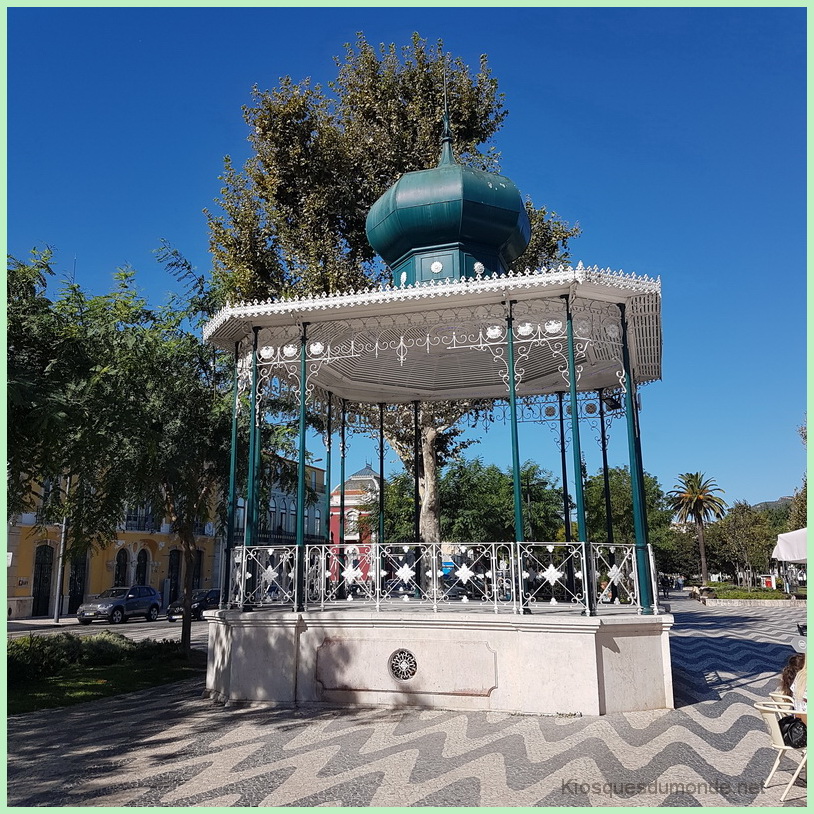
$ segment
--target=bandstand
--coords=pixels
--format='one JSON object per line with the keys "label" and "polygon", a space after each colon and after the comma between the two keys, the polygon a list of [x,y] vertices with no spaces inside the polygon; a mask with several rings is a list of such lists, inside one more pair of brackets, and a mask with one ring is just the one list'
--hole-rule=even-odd
{"label": "bandstand", "polygon": [[[660,611],[655,598],[652,555],[647,539],[636,386],[661,378],[660,282],[651,278],[586,267],[509,271],[529,241],[529,223],[517,189],[509,179],[456,164],[446,123],[438,167],[403,175],[373,206],[368,217],[368,237],[393,273],[393,283],[364,291],[232,305],[221,310],[206,327],[205,340],[235,354],[235,428],[239,403],[252,405],[245,535],[240,546],[234,541],[236,435],[234,431],[223,608],[208,613],[210,639],[207,694],[225,703],[403,705],[516,712],[590,714],[673,707],[668,631],[673,617]],[[335,435],[339,439],[340,479],[343,484],[347,432],[363,424],[379,436],[379,482],[383,483],[385,427],[413,431],[417,459],[419,430],[439,401],[491,407],[506,416],[514,478],[515,541],[448,544],[418,539],[387,541],[381,492],[378,526],[363,546],[346,547],[341,506],[339,538],[305,539],[307,414],[323,429],[328,480]],[[524,540],[517,423],[525,419],[549,423],[556,430],[566,489],[566,449],[570,447],[578,539],[570,540],[570,498],[564,495],[565,541]],[[612,416],[625,422],[631,477],[636,544],[614,544],[611,528],[603,541],[588,541],[581,475],[581,425],[600,428],[605,473],[607,469],[605,429]],[[271,545],[261,534],[263,512],[257,486],[261,424],[268,419],[268,398],[291,394],[299,405],[299,477],[296,545]]]}

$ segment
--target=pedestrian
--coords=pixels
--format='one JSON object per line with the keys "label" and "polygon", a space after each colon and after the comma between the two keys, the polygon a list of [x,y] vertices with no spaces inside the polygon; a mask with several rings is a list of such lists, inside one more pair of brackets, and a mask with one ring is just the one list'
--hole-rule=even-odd
{"label": "pedestrian", "polygon": [[660,583],[662,590],[663,598],[669,599],[669,581],[666,575],[662,575]]}
{"label": "pedestrian", "polygon": [[780,683],[779,690],[786,696],[793,697],[793,690],[797,676],[805,663],[805,654],[796,652],[790,656],[780,675]]}
{"label": "pedestrian", "polygon": [[676,579],[676,589],[679,591],[683,591],[683,580],[681,576],[679,575]]}

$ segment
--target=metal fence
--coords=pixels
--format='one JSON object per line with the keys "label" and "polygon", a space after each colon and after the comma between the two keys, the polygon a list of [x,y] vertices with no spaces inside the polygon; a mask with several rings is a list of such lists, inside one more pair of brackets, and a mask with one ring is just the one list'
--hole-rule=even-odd
{"label": "metal fence", "polygon": [[[637,566],[634,546],[553,542],[382,545],[361,543],[329,544],[307,543],[302,550],[303,592],[301,605],[307,609],[356,605],[382,610],[412,606],[436,611],[452,609],[518,613],[573,610],[590,615],[614,608],[640,614],[642,610],[638,591]],[[297,586],[298,550],[295,544],[235,547],[229,556],[230,578],[227,606],[232,608],[297,607],[301,604]]]}

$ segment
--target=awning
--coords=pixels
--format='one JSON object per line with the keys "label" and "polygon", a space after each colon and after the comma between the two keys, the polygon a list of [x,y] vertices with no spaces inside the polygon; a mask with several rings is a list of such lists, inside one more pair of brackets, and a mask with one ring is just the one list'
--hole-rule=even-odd
{"label": "awning", "polygon": [[772,553],[772,558],[781,561],[795,563],[807,563],[807,528],[803,528],[798,530],[778,535],[777,544]]}

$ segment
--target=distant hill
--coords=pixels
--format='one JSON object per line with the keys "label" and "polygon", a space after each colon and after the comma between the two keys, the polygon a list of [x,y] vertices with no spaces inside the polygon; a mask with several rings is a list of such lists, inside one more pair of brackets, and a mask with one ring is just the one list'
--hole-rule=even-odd
{"label": "distant hill", "polygon": [[778,509],[784,508],[793,501],[791,496],[784,496],[772,501],[767,501],[752,505],[754,509],[760,511]]}

